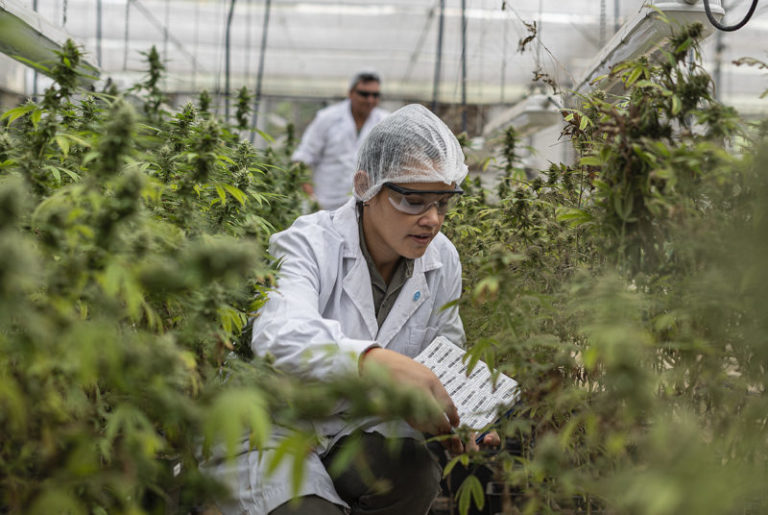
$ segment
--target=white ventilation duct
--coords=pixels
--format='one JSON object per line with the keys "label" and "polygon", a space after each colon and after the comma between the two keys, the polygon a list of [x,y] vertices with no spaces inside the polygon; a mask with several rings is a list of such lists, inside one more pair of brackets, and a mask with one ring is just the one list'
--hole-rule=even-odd
{"label": "white ventilation duct", "polygon": [[[58,62],[59,58],[55,52],[61,51],[65,42],[70,36],[63,30],[53,25],[37,13],[27,7],[17,0],[0,0],[0,52],[27,65],[31,62],[49,68]],[[81,73],[81,82],[86,84],[95,80],[82,75],[90,76],[94,78],[99,75],[99,69],[82,59],[77,70]]]}
{"label": "white ventilation duct", "polygon": [[[593,88],[592,81],[609,73],[614,66],[624,61],[636,59],[642,56],[649,56],[662,49],[668,49],[672,32],[686,25],[699,22],[703,27],[703,37],[706,38],[714,32],[714,28],[707,19],[705,8],[702,0],[664,0],[645,5],[640,11],[619,29],[589,65],[586,72],[574,87],[574,92],[584,94]],[[611,93],[621,93],[623,87],[618,78],[605,78],[598,83],[600,88]],[[721,20],[724,14],[720,0],[710,0],[711,12],[716,19]],[[669,22],[664,21],[664,17],[668,18]]]}
{"label": "white ventilation duct", "polygon": [[552,125],[560,121],[562,117],[559,108],[560,102],[558,98],[538,93],[529,96],[491,119],[484,128],[483,135],[487,137],[498,130],[502,130],[511,125],[521,137],[527,136]]}

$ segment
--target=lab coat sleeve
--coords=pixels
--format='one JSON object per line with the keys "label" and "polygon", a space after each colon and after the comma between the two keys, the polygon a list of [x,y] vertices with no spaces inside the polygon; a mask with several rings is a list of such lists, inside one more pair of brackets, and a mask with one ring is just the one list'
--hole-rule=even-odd
{"label": "lab coat sleeve", "polygon": [[328,129],[327,117],[316,116],[306,129],[298,148],[293,153],[291,159],[294,161],[300,161],[314,168],[319,163],[326,145]]}
{"label": "lab coat sleeve", "polygon": [[309,379],[325,380],[338,375],[358,372],[358,360],[361,353],[372,345],[374,341],[349,338],[343,333],[341,324],[335,320],[323,318],[318,309],[321,289],[322,276],[318,257],[302,232],[289,230],[274,236],[270,248],[272,255],[282,259],[277,289],[270,293],[268,300],[254,321],[252,347],[256,355],[263,357],[270,353],[276,367],[289,373]]}

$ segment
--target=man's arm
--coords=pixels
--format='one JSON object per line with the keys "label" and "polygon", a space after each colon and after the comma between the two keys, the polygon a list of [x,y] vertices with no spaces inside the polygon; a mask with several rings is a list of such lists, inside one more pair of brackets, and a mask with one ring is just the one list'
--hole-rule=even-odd
{"label": "man's arm", "polygon": [[[300,143],[298,147],[291,156],[291,160],[296,163],[300,163],[310,168],[315,168],[321,160],[327,143],[328,129],[328,121],[323,117],[318,114],[307,127],[303,135]],[[311,181],[307,181],[302,184],[303,191],[314,200],[314,188]],[[308,177],[312,174],[306,174]]]}

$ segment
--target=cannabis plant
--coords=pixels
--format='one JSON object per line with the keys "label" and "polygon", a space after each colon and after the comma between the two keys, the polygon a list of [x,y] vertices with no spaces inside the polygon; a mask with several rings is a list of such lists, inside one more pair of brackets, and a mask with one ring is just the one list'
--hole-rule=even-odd
{"label": "cannabis plant", "polygon": [[[732,109],[718,103],[711,94],[712,82],[700,65],[697,43],[702,27],[681,28],[659,62],[644,59],[619,65],[611,73],[627,90],[619,99],[598,90],[584,98],[582,106],[565,112],[566,130],[580,156],[577,166],[553,165],[536,179],[501,192],[498,203],[467,199],[445,227],[463,255],[466,293],[461,306],[472,354],[492,363],[519,380],[524,401],[500,427],[510,445],[492,456],[476,455],[461,458],[467,463],[486,464],[495,474],[500,510],[505,513],[606,512],[649,514],[700,513],[762,513],[768,504],[763,489],[768,461],[765,433],[766,386],[765,303],[757,296],[768,284],[760,260],[766,244],[766,133],[749,130]],[[479,500],[476,486],[458,491],[467,499]]]}

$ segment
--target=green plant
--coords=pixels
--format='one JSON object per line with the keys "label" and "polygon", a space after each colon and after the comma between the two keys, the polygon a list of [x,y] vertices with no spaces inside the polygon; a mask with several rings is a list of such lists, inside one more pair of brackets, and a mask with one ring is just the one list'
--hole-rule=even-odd
{"label": "green plant", "polygon": [[462,314],[472,347],[469,353],[499,367],[520,381],[524,402],[517,415],[502,426],[503,434],[524,441],[520,455],[470,456],[470,462],[487,463],[517,496],[506,500],[525,513],[604,510],[625,513],[761,513],[768,502],[759,485],[766,479],[765,418],[765,304],[757,296],[767,283],[760,261],[765,245],[765,132],[747,134],[734,111],[715,102],[710,92],[711,82],[698,63],[697,39],[702,31],[696,26],[683,29],[659,63],[642,60],[620,65],[611,72],[626,86],[627,94],[613,103],[600,90],[585,98],[582,107],[565,113],[569,134],[581,155],[578,167],[552,166],[536,179],[519,185],[492,205],[476,196],[467,198],[445,227],[463,257],[467,294],[462,302]]}

